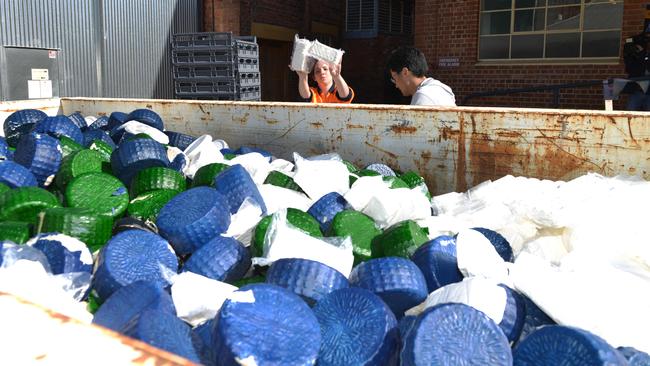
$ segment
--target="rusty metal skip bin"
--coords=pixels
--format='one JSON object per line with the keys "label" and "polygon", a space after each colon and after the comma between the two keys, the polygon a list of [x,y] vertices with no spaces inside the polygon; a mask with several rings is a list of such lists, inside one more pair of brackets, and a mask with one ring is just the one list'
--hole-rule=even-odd
{"label": "rusty metal skip bin", "polygon": [[[263,148],[282,158],[292,159],[292,152],[308,155],[336,152],[359,167],[372,163],[381,162],[401,171],[415,170],[424,176],[431,192],[435,194],[466,190],[484,181],[511,175],[556,180],[568,180],[589,172],[610,176],[625,174],[650,179],[650,114],[640,112],[459,107],[449,108],[373,105],[320,105],[296,103],[231,102],[83,98],[49,99],[0,103],[0,122],[16,110],[27,108],[40,109],[51,115],[79,112],[86,116],[103,116],[115,111],[127,112],[140,108],[151,108],[164,119],[166,129],[196,136],[206,134],[225,140],[233,147],[245,145]],[[60,315],[5,294],[0,294],[0,313],[3,319],[26,322],[34,329],[50,332],[46,338],[38,337],[40,341],[63,342],[62,334],[66,334],[81,347],[107,350],[105,360],[85,360],[93,363],[120,364],[190,365],[188,361],[105,330],[63,319]],[[13,328],[4,326],[0,330],[0,345],[5,346],[9,340],[17,341]],[[53,360],[48,350],[45,354],[34,354],[33,362]]]}
{"label": "rusty metal skip bin", "polygon": [[499,178],[508,174],[554,180],[568,180],[588,172],[595,172],[608,176],[628,174],[650,179],[650,115],[642,112],[461,107],[452,108],[375,105],[319,105],[303,103],[273,103],[116,99],[65,98],[60,100],[60,109],[65,115],[78,111],[85,115],[106,115],[114,111],[130,111],[137,108],[151,108],[161,115],[167,129],[194,135],[208,134],[227,141],[231,146],[250,145],[264,148],[283,158],[291,158],[294,151],[306,155],[336,152],[359,167],[380,161],[400,171],[415,170],[424,176],[432,192],[436,194],[465,190],[486,180]]}

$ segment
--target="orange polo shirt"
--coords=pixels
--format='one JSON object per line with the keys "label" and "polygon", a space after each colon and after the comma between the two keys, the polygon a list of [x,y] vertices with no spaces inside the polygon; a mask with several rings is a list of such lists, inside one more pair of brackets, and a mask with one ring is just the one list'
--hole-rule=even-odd
{"label": "orange polo shirt", "polygon": [[304,99],[305,102],[318,103],[351,103],[354,97],[354,93],[353,89],[349,86],[349,95],[345,98],[341,98],[338,93],[334,84],[332,84],[332,87],[326,92],[323,94],[318,86],[309,88],[311,93],[310,98]]}

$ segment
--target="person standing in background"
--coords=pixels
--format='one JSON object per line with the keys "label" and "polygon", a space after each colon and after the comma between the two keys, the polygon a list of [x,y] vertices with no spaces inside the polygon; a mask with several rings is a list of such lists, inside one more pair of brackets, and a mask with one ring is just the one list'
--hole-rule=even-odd
{"label": "person standing in background", "polygon": [[451,88],[443,83],[433,78],[425,76],[428,70],[428,66],[424,54],[416,48],[412,47],[400,47],[393,51],[388,59],[387,66],[391,76],[391,80],[397,89],[405,96],[412,96],[411,105],[448,106],[456,106],[455,100],[455,96]]}
{"label": "person standing in background", "polygon": [[298,89],[301,97],[305,102],[318,103],[351,103],[354,97],[354,91],[348,85],[341,74],[341,64],[334,64],[321,60],[316,62],[312,71],[312,77],[318,86],[310,87],[308,81],[310,74],[300,71],[296,71],[299,77]]}
{"label": "person standing in background", "polygon": [[[625,70],[629,78],[636,78],[646,76],[650,74],[650,54],[649,50],[650,42],[650,33],[647,31],[633,37],[633,42],[626,43],[623,48]],[[650,88],[646,88],[645,92],[637,81],[629,81],[623,89],[621,93],[630,93],[626,109],[632,111],[650,111]],[[645,81],[647,84],[649,81]]]}

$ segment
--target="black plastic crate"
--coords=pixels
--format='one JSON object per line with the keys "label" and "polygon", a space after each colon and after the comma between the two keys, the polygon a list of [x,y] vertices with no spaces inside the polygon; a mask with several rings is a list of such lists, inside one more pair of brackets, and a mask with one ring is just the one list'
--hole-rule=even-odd
{"label": "black plastic crate", "polygon": [[237,81],[240,86],[256,86],[261,84],[260,72],[240,72],[239,74],[238,72],[238,77]]}
{"label": "black plastic crate", "polygon": [[184,65],[173,65],[173,76],[175,80],[192,79],[204,79],[208,80],[216,78],[221,78],[226,77],[235,79],[240,74],[238,73],[234,63],[229,63],[227,64],[220,64],[212,65],[208,64],[202,65],[196,65],[192,64]]}
{"label": "black plastic crate", "polygon": [[234,53],[233,48],[224,48],[222,49],[200,50],[172,50],[172,63],[175,65],[208,64],[216,64],[227,65],[235,62],[238,58]]}
{"label": "black plastic crate", "polygon": [[239,87],[233,78],[229,80],[217,81],[174,81],[175,93],[178,95],[205,94],[237,94]]}
{"label": "black plastic crate", "polygon": [[218,94],[186,95],[176,95],[176,99],[199,100],[206,100],[229,101],[260,101],[261,97],[259,91],[254,93],[249,93],[242,97],[241,95],[237,94]]}
{"label": "black plastic crate", "polygon": [[238,52],[238,56],[241,57],[258,58],[259,52],[258,46],[255,42],[251,42],[240,40],[235,40],[235,46]]}
{"label": "black plastic crate", "polygon": [[241,72],[259,72],[259,60],[258,58],[248,57],[239,57],[238,60],[238,71]]}
{"label": "black plastic crate", "polygon": [[201,33],[192,33],[174,34],[172,37],[172,49],[194,49],[218,47],[219,46],[231,47],[235,39],[231,32],[205,32]]}
{"label": "black plastic crate", "polygon": [[253,101],[259,101],[261,98],[261,88],[258,84],[257,86],[237,87],[235,92],[231,93],[227,92],[209,92],[202,85],[190,86],[184,85],[179,91],[178,87],[175,91],[175,97],[183,99],[221,100],[230,100]]}

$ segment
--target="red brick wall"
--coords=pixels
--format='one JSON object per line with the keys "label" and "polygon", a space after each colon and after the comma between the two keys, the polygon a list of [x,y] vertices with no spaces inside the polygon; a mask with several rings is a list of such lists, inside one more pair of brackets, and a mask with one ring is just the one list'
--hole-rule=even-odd
{"label": "red brick wall", "polygon": [[240,0],[207,0],[203,2],[203,30],[207,32],[232,32],[238,35],[240,28]]}
{"label": "red brick wall", "polygon": [[[477,65],[478,55],[479,12],[480,0],[415,0],[415,21],[414,44],[424,52],[429,63],[431,73],[438,79],[451,86],[457,97],[458,104],[469,93],[505,88],[518,88],[552,84],[558,84],[625,76],[622,60],[615,64],[533,65],[511,65],[485,66]],[[552,93],[526,93],[499,97],[471,99],[468,105],[497,105],[517,107],[552,107]],[[561,91],[560,108],[576,108],[603,109],[602,85],[586,89],[569,89]],[[646,1],[624,0],[623,38],[627,38],[642,31]],[[448,68],[438,66],[438,60],[442,57],[458,58],[461,66]],[[623,108],[624,99],[615,104],[615,108]]]}

